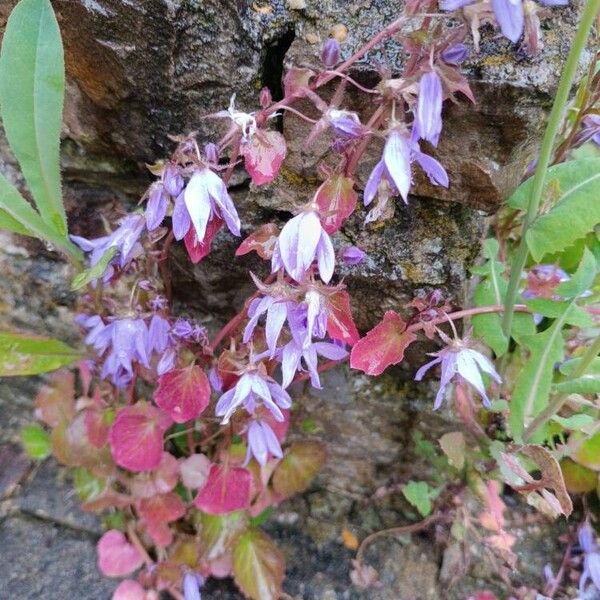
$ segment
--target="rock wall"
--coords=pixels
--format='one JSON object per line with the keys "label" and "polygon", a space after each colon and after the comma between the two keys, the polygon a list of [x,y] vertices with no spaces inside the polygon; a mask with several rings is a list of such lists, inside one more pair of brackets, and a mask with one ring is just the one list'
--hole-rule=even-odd
{"label": "rock wall", "polygon": [[[96,236],[102,228],[100,215],[113,216],[134,205],[151,179],[144,164],[168,155],[173,145],[168,136],[197,131],[201,142],[213,139],[222,124],[201,117],[226,107],[234,90],[241,110],[254,110],[261,86],[268,85],[276,99],[281,93],[281,74],[287,64],[317,64],[320,45],[335,24],[349,28],[344,50],[348,55],[401,10],[399,0],[308,0],[304,2],[221,0],[54,0],[65,45],[68,82],[63,145],[64,188],[73,233]],[[489,216],[518,182],[535,149],[577,19],[580,3],[552,11],[544,22],[545,49],[533,60],[484,27],[480,54],[473,53],[465,66],[478,102],[473,107],[466,101],[445,107],[444,130],[436,156],[448,169],[452,184],[447,191],[418,178],[408,207],[398,205],[393,218],[382,226],[363,226],[365,212],[360,208],[336,237],[335,244],[355,243],[370,255],[362,265],[340,273],[352,289],[356,322],[363,332],[375,324],[387,308],[400,311],[415,296],[439,287],[456,306],[463,305],[469,266],[476,261]],[[326,441],[330,461],[310,494],[291,503],[272,527],[290,553],[292,592],[307,598],[360,597],[345,594],[349,553],[338,544],[341,527],[349,526],[362,535],[414,515],[402,500],[373,504],[370,499],[377,489],[422,476],[426,467],[415,452],[413,432],[417,430],[433,439],[457,426],[450,413],[430,413],[431,388],[405,383],[414,368],[408,367],[375,381],[343,369],[327,376],[323,393],[298,388],[299,422],[315,422],[317,428],[296,433]],[[70,310],[74,299],[68,288],[65,268],[34,243],[17,240],[3,244],[2,323],[75,339]],[[249,257],[231,261],[238,241],[221,231],[210,258],[193,267],[176,244],[171,259],[179,310],[212,319],[213,326],[235,313],[252,289],[247,270],[265,273],[265,266]],[[233,192],[246,234],[265,219],[285,221],[293,210],[289,197],[303,199],[314,189],[316,163],[327,158],[325,144],[302,150],[305,124],[288,114],[280,124],[291,150],[280,178],[267,188],[254,189],[241,171],[235,174]],[[445,583],[438,580],[440,557],[430,545],[383,544],[377,559],[384,574],[384,588],[360,598],[465,598],[461,591],[442,597]],[[352,76],[367,84],[375,79],[375,63],[385,58],[397,70],[404,59],[402,49],[391,41],[359,62]],[[367,95],[350,91],[346,107],[366,115],[372,110]],[[0,168],[18,180],[14,162],[4,143],[0,145]],[[362,161],[359,174],[363,181],[381,152],[375,143]],[[0,0],[0,18],[5,19],[16,0]],[[408,362],[422,361],[423,347]],[[420,572],[415,581],[408,565]]]}

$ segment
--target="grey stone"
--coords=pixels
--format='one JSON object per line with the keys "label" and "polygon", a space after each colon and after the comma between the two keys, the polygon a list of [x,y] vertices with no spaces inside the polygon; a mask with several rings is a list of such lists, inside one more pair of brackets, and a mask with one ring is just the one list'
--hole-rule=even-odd
{"label": "grey stone", "polygon": [[6,519],[0,523],[0,546],[2,550],[2,559],[0,563],[0,600],[32,600],[37,597],[49,600],[63,600],[67,598],[77,598],[83,600],[108,600],[116,586],[115,582],[102,577],[96,568],[95,538],[87,534],[79,533],[45,522],[34,519],[15,516]]}
{"label": "grey stone", "polygon": [[79,507],[80,501],[73,487],[73,482],[65,470],[57,466],[54,460],[47,460],[42,463],[30,479],[23,487],[23,492],[15,499],[15,504],[22,512],[77,530],[86,531],[100,536],[102,532],[100,521],[96,515],[82,511]]}

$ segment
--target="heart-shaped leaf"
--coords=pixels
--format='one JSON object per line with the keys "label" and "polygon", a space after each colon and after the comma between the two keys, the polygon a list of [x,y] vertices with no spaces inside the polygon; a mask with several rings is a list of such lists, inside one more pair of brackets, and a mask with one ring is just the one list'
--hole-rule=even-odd
{"label": "heart-shaped leaf", "polygon": [[274,180],[278,173],[282,163],[285,158],[287,149],[285,139],[282,134],[274,130],[267,130],[259,129],[251,138],[248,142],[242,144],[241,152],[245,160],[245,167],[255,185],[262,185],[270,182]]}
{"label": "heart-shaped leaf", "polygon": [[135,546],[128,542],[123,533],[117,530],[109,530],[100,539],[97,545],[98,559],[98,566],[103,575],[110,577],[122,577],[130,574],[140,567],[143,563],[143,559],[140,553]]}
{"label": "heart-shaped leaf", "polygon": [[153,398],[157,405],[170,415],[175,422],[180,423],[195,419],[205,410],[209,403],[211,391],[208,379],[203,370],[198,365],[192,365],[182,369],[176,369],[163,374],[159,379],[158,387]]}
{"label": "heart-shaped leaf", "polygon": [[272,482],[274,492],[281,497],[285,498],[304,491],[318,472],[325,461],[326,455],[324,447],[316,441],[295,442],[286,452],[273,473]]}
{"label": "heart-shaped leaf", "polygon": [[210,469],[207,481],[194,500],[195,506],[206,513],[219,515],[247,508],[250,504],[250,498],[251,474],[247,469],[239,467],[229,468],[214,463]]}
{"label": "heart-shaped leaf", "polygon": [[322,224],[327,233],[332,234],[338,230],[346,219],[353,213],[357,203],[357,195],[353,188],[354,184],[354,179],[335,174],[325,181],[318,189],[315,196],[315,201],[318,206]]}

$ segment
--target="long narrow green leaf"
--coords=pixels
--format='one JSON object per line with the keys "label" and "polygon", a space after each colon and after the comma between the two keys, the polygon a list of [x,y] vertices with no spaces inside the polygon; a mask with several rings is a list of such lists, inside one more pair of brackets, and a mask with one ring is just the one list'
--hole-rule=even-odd
{"label": "long narrow green leaf", "polygon": [[34,375],[51,371],[74,363],[80,358],[80,354],[74,349],[55,339],[23,334],[0,332],[0,376]]}
{"label": "long narrow green leaf", "polygon": [[[80,251],[65,237],[56,232],[52,227],[42,220],[40,216],[35,210],[23,197],[14,186],[9,183],[0,173],[0,217],[0,227],[13,231],[37,237],[61,249],[76,258],[81,256]],[[24,231],[18,231],[19,225]],[[2,218],[5,213],[7,218]]]}
{"label": "long narrow green leaf", "polygon": [[58,24],[49,0],[21,0],[13,10],[8,20],[2,44],[0,59],[0,109],[7,138],[26,179],[42,218],[55,232],[66,238],[67,232],[66,217],[62,201],[59,158],[60,146],[60,137],[65,81],[63,48]]}
{"label": "long narrow green leaf", "polygon": [[[545,203],[552,205],[548,211],[535,219],[526,236],[528,246],[534,260],[541,260],[544,255],[560,251],[570,246],[577,240],[588,235],[600,221],[600,202],[598,202],[598,190],[600,186],[600,158],[569,161],[549,168],[546,176]],[[526,209],[533,182],[530,178],[518,188],[508,202],[512,208]]]}
{"label": "long narrow green leaf", "polygon": [[513,437],[517,443],[521,443],[525,426],[546,407],[551,389],[555,363],[562,360],[564,352],[562,330],[574,305],[568,305],[548,330],[536,335],[523,338],[523,342],[530,351],[529,359],[518,376],[512,396],[510,411],[510,424]]}

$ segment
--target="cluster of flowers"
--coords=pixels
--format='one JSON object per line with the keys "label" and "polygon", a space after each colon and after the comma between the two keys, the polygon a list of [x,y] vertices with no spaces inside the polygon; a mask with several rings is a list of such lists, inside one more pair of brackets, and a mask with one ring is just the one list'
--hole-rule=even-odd
{"label": "cluster of flowers", "polygon": [[[374,204],[365,221],[382,219],[391,197],[400,196],[407,205],[417,165],[433,185],[449,187],[449,176],[441,163],[423,149],[436,150],[443,129],[442,110],[444,101],[460,93],[473,100],[469,86],[460,73],[460,66],[467,56],[464,27],[427,46],[427,35],[412,38],[416,59],[400,79],[387,78],[377,87],[381,109],[365,124],[359,114],[342,107],[343,94],[334,94],[329,105],[316,93],[320,85],[340,76],[340,45],[333,37],[326,42],[321,55],[325,70],[292,69],[284,79],[286,98],[275,104],[266,89],[260,93],[261,110],[251,114],[236,109],[234,96],[228,109],[208,116],[229,120],[229,130],[218,143],[208,143],[201,149],[193,137],[182,138],[171,159],[151,168],[158,178],[148,189],[145,210],[124,217],[114,232],[94,240],[73,236],[73,241],[88,254],[92,283],[79,322],[96,357],[85,366],[117,389],[112,398],[126,397],[127,404],[107,402],[101,390],[80,404],[87,435],[93,446],[110,451],[107,461],[129,472],[129,480],[110,471],[109,481],[116,483],[94,506],[131,507],[152,543],[162,549],[174,543],[170,524],[184,517],[188,506],[175,490],[178,483],[198,493],[191,504],[208,515],[222,515],[244,509],[254,516],[286,497],[289,487],[273,481],[272,472],[284,473],[285,458],[291,450],[282,448],[292,402],[288,389],[295,381],[307,379],[319,389],[321,370],[351,356],[351,365],[373,375],[402,359],[404,348],[416,338],[411,326],[440,337],[446,346],[415,374],[418,381],[435,365],[441,365],[441,385],[433,408],[440,408],[450,381],[468,382],[489,406],[483,374],[501,382],[491,362],[466,339],[450,339],[435,326],[448,317],[438,298],[420,304],[410,325],[390,310],[382,323],[361,340],[352,318],[349,294],[335,276],[336,258],[332,237],[354,212],[357,202],[355,168],[369,140],[383,137],[381,156],[364,184],[364,206]],[[282,227],[270,222],[248,235],[238,248],[237,256],[253,251],[270,263],[270,274],[263,280],[251,274],[258,292],[210,343],[205,328],[173,316],[168,282],[162,270],[171,242],[183,240],[191,262],[198,263],[210,253],[212,242],[223,226],[234,236],[242,236],[242,222],[227,185],[240,157],[254,184],[261,185],[274,181],[288,151],[282,134],[267,127],[270,118],[302,96],[310,100],[321,113],[308,138],[329,134],[336,167],[326,169],[325,181]],[[105,534],[99,546],[101,570],[110,576],[125,576],[146,562],[148,582],[123,581],[115,598],[148,598],[144,587],[174,586],[183,589],[186,600],[197,600],[204,576],[231,572],[231,560],[211,559],[168,576],[139,549],[116,530]],[[502,32],[513,41],[522,34],[523,4],[508,1],[491,3]],[[115,301],[101,302],[104,291],[129,276],[136,276],[127,312],[120,313]],[[352,267],[368,259],[364,251],[354,246],[342,248],[337,258]],[[214,412],[222,427],[198,426],[197,420],[210,404],[211,392],[217,397]],[[165,439],[177,440],[187,435],[187,459],[165,451]],[[152,403],[136,399],[139,379],[156,386]],[[472,3],[444,3],[442,9],[455,9]],[[222,340],[230,339],[229,348],[216,352]],[[344,75],[340,81],[340,90],[353,81]],[[212,452],[211,458],[196,452],[198,447]],[[71,464],[81,465],[81,458],[69,457]],[[199,441],[199,430],[208,435]],[[386,351],[392,345],[402,350]]]}

